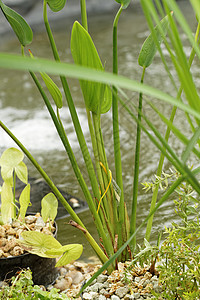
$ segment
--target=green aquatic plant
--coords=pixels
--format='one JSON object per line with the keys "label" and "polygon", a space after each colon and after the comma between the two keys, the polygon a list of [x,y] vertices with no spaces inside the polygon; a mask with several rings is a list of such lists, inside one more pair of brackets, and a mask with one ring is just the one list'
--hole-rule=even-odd
{"label": "green aquatic plant", "polygon": [[[190,68],[195,56],[200,59],[199,38],[199,23],[194,37],[190,28],[174,0],[163,0],[163,5],[160,5],[160,1],[140,1],[151,32],[142,47],[138,61],[138,68],[141,68],[141,78],[140,82],[118,75],[118,23],[123,10],[128,8],[130,1],[118,0],[119,8],[113,23],[113,72],[109,73],[105,71],[97,50],[88,31],[86,5],[85,0],[80,0],[82,25],[77,21],[73,24],[71,36],[71,51],[75,64],[69,64],[61,62],[54,38],[48,21],[47,10],[47,5],[54,11],[59,11],[65,6],[65,1],[43,1],[43,12],[44,22],[55,61],[39,58],[25,57],[24,45],[18,36],[22,49],[22,57],[4,53],[0,53],[0,67],[29,71],[47,107],[62,142],[89,207],[100,238],[101,248],[87,230],[82,222],[65,200],[59,191],[35,159],[5,125],[1,120],[0,125],[20,147],[41,174],[57,197],[68,211],[73,220],[73,225],[80,229],[89,242],[104,265],[99,272],[108,267],[110,272],[114,267],[116,260],[124,261],[133,257],[136,247],[136,235],[143,225],[147,222],[146,240],[149,241],[152,227],[153,215],[163,202],[164,203],[185,178],[199,195],[200,187],[197,177],[200,168],[192,170],[186,165],[192,151],[198,159],[200,154],[197,148],[200,133],[199,124],[200,115],[198,90],[191,75]],[[136,227],[136,222],[138,198],[141,132],[143,132],[156,147],[160,151],[161,155],[156,176],[161,181],[164,158],[182,175],[166,189],[159,200],[157,188],[154,190],[149,214],[140,226]],[[119,111],[118,105],[122,105],[127,112],[127,115],[137,123],[136,146],[134,153],[135,160],[134,167],[134,176],[131,214],[129,219],[124,196],[123,183],[123,165],[120,152],[120,135],[118,115]],[[150,67],[154,57],[158,51],[168,76],[177,94],[166,93],[159,89],[144,84],[146,69]],[[91,192],[83,177],[71,147],[60,116],[60,109],[67,103],[90,181]],[[66,77],[78,78],[83,95],[90,133],[93,152],[88,149]],[[115,169],[110,171],[107,160],[101,125],[101,115],[109,110],[112,104]],[[172,123],[177,109],[183,110],[186,114],[186,120],[191,127],[191,138],[187,137]],[[161,119],[167,126],[166,135],[161,133],[148,118],[142,108],[144,101]],[[152,98],[164,101],[173,106],[171,116],[169,120],[154,106]],[[189,59],[186,57],[178,29],[177,23],[182,27],[191,45],[191,54]],[[184,149],[181,157],[168,142],[171,131],[183,145]],[[56,86],[46,73],[60,76],[65,98],[61,102],[61,97]],[[162,41],[178,76],[178,85],[170,70],[171,66],[166,59],[161,46]],[[36,73],[40,73],[56,105],[55,110]],[[139,99],[138,104],[130,100],[126,94],[126,89],[139,93]],[[28,34],[30,30],[28,26],[24,26],[21,35],[26,35],[23,30]],[[181,101],[182,92],[188,103]],[[3,12],[6,7],[0,1],[0,5]],[[195,0],[190,3],[195,7]],[[14,27],[15,22],[11,22]]]}
{"label": "green aquatic plant", "polygon": [[[4,151],[0,158],[1,175],[4,182],[3,182],[0,194],[1,200],[1,211],[0,213],[2,224],[12,223],[12,221],[17,219],[18,221],[23,223],[27,212],[28,206],[31,205],[30,200],[30,185],[28,182],[28,171],[27,167],[23,161],[24,156],[23,152],[15,148],[9,148]],[[73,244],[62,246],[53,236],[45,234],[41,232],[31,231],[25,231],[21,233],[18,243],[22,245],[23,248],[31,253],[44,257],[56,258],[61,257],[55,266],[62,266],[70,262],[79,258],[82,254],[83,246],[79,244]],[[51,224],[55,219],[57,214],[58,202],[54,194],[49,192],[41,201],[41,215],[45,223],[49,221],[50,231],[51,233]],[[16,177],[23,182],[25,186],[21,193],[18,202],[15,198],[16,190]]]}

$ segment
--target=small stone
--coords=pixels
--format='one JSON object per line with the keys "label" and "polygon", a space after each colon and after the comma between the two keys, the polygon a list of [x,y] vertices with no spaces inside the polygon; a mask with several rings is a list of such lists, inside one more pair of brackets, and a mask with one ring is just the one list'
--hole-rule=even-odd
{"label": "small stone", "polygon": [[120,288],[116,289],[115,294],[121,298],[122,298],[129,292],[129,288],[125,286],[126,287],[118,287]]}
{"label": "small stone", "polygon": [[69,288],[70,288],[70,287],[72,283],[72,279],[70,277],[67,279],[62,278],[62,279],[58,281],[57,279],[55,286],[54,284],[54,288],[61,289],[59,290],[63,291]]}
{"label": "small stone", "polygon": [[103,295],[99,295],[97,299],[100,300],[106,300],[107,298]]}
{"label": "small stone", "polygon": [[84,278],[83,274],[79,271],[71,271],[67,273],[65,277],[71,277],[72,279],[72,283],[74,284],[78,284],[84,280]]}
{"label": "small stone", "polygon": [[25,223],[27,224],[31,224],[35,222],[37,218],[38,217],[34,216],[28,215],[30,216],[26,216],[25,219]]}
{"label": "small stone", "polygon": [[100,274],[97,278],[97,281],[98,283],[102,283],[106,281],[108,278],[108,276],[106,275],[101,274],[101,276]]}
{"label": "small stone", "polygon": [[92,295],[89,293],[85,293],[87,292],[83,293],[83,297],[82,295],[83,299],[89,300],[92,300]]}
{"label": "small stone", "polygon": [[140,294],[138,293],[134,293],[134,299],[139,299],[140,298]]}
{"label": "small stone", "polygon": [[111,298],[111,300],[120,300],[120,298],[118,296],[114,295],[112,295]]}

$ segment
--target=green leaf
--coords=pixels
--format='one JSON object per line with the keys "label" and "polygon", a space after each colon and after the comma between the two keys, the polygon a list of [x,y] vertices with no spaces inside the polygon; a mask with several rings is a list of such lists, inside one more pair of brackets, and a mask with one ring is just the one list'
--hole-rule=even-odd
{"label": "green leaf", "polygon": [[17,36],[20,42],[24,47],[32,42],[33,35],[32,31],[30,27],[24,19],[16,12],[4,4],[0,0],[0,7],[3,13],[10,24],[13,30]]}
{"label": "green leaf", "polygon": [[[151,65],[157,50],[157,46],[155,42],[154,35],[153,33],[151,33],[144,42],[141,49],[138,60],[139,65],[146,68]],[[166,16],[161,20],[160,25],[164,34],[165,35],[166,35],[168,30],[169,24],[168,16]],[[157,40],[159,44],[161,43],[163,39],[163,35],[162,35],[158,24],[154,29],[154,31]]]}
{"label": "green leaf", "polygon": [[66,0],[46,0],[47,3],[52,11],[57,12],[63,9],[66,3]]}
{"label": "green leaf", "polygon": [[11,168],[8,166],[2,166],[1,169],[1,174],[2,178],[5,182],[9,183],[9,184],[12,188],[13,184],[13,168]]}
{"label": "green leaf", "polygon": [[15,148],[10,148],[5,150],[0,158],[1,175],[2,175],[3,180],[9,182],[12,187],[13,183],[13,179],[12,177],[14,168],[16,168],[22,161],[24,157],[24,154],[19,150]]}
{"label": "green leaf", "polygon": [[[91,38],[87,31],[76,21],[73,26],[72,30],[71,43],[71,50],[73,58],[76,64],[93,68],[94,69],[103,71],[104,69],[103,67],[97,51]],[[80,83],[84,98],[86,107],[89,110],[96,113],[100,111],[100,113],[106,113],[110,109],[111,105],[111,91],[109,87],[103,84],[95,82],[90,81],[80,80]]]}
{"label": "green leaf", "polygon": [[27,184],[28,182],[28,171],[27,167],[23,161],[21,162],[15,167],[15,171],[17,176],[23,183]]}
{"label": "green leaf", "polygon": [[[44,233],[33,231],[26,231],[21,234],[22,239],[20,240],[19,241],[25,250],[33,254],[35,254],[42,257],[51,257],[47,255],[46,252],[52,249],[58,249],[62,247],[62,246],[53,236],[44,234]],[[60,255],[55,255],[57,256],[53,256],[53,257],[57,257]]]}
{"label": "green leaf", "polygon": [[49,193],[42,199],[41,204],[42,208],[41,209],[41,214],[44,221],[45,222],[47,222],[47,219],[54,220],[57,214],[58,202],[54,194],[53,193]]}
{"label": "green leaf", "polygon": [[83,246],[79,244],[69,244],[71,245],[64,246],[66,250],[64,251],[66,251],[62,257],[60,258],[55,267],[60,267],[70,263],[73,261],[78,259],[81,255],[83,250]]}
{"label": "green leaf", "polygon": [[10,219],[14,218],[14,213],[13,196],[12,188],[9,183],[4,182],[2,187],[1,194],[1,211],[2,219],[4,224],[9,223]]}
{"label": "green leaf", "polygon": [[132,1],[130,0],[114,0],[119,3],[120,3],[123,9],[126,9],[130,3]]}
{"label": "green leaf", "polygon": [[41,73],[41,75],[51,95],[55,103],[58,108],[62,108],[63,105],[62,100],[62,95],[58,87],[57,86],[49,76],[45,73]]}
{"label": "green leaf", "polygon": [[14,168],[23,160],[24,156],[23,152],[15,148],[8,148],[10,149],[6,149],[1,156],[0,161],[0,166],[7,166],[11,168]]}
{"label": "green leaf", "polygon": [[28,184],[23,190],[21,193],[19,200],[20,205],[20,209],[19,214],[24,221],[24,219],[30,202],[30,184]]}

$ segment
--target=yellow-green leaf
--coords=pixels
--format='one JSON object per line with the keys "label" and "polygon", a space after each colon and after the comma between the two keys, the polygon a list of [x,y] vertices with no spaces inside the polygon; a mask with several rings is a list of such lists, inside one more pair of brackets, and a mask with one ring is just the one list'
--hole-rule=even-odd
{"label": "yellow-green leaf", "polygon": [[19,213],[23,221],[24,219],[30,202],[30,184],[28,184],[23,190],[21,193],[19,200],[20,205],[20,209]]}
{"label": "yellow-green leaf", "polygon": [[4,182],[2,186],[1,195],[1,211],[2,219],[4,224],[9,223],[10,220],[14,218],[14,213],[13,196],[12,188],[9,183]]}
{"label": "yellow-green leaf", "polygon": [[45,222],[47,222],[47,219],[54,220],[57,214],[58,202],[54,194],[52,193],[50,193],[43,197],[43,198],[41,202],[41,214],[44,221]]}
{"label": "yellow-green leaf", "polygon": [[59,260],[56,265],[56,267],[60,267],[70,263],[73,261],[78,259],[81,255],[83,250],[83,246],[80,244],[70,244],[65,246],[66,251],[63,255]]}
{"label": "yellow-green leaf", "polygon": [[45,73],[41,73],[41,75],[51,95],[55,103],[58,108],[62,108],[63,105],[62,100],[62,95],[58,87],[57,86],[49,76]]}
{"label": "yellow-green leaf", "polygon": [[[44,233],[33,231],[26,231],[28,232],[23,232],[21,235],[22,239],[19,241],[25,250],[29,252],[37,255],[43,257],[51,257],[47,255],[46,252],[52,249],[58,249],[62,247],[62,246],[53,236],[44,234]],[[53,257],[57,257],[60,255],[57,255]]]}
{"label": "yellow-green leaf", "polygon": [[21,16],[16,12],[7,6],[1,1],[0,2],[0,7],[3,13],[10,24],[13,30],[17,36],[20,42],[24,47],[32,42],[33,35],[32,31],[30,27],[27,23],[23,18],[22,16]]}
{"label": "yellow-green leaf", "polygon": [[28,183],[28,171],[27,167],[23,161],[21,162],[15,167],[15,171],[17,176],[20,180],[26,184]]}
{"label": "yellow-green leaf", "polygon": [[7,166],[11,168],[15,168],[23,159],[24,158],[24,154],[19,150],[15,148],[8,148],[10,149],[6,149],[1,156],[0,161],[0,166]]}

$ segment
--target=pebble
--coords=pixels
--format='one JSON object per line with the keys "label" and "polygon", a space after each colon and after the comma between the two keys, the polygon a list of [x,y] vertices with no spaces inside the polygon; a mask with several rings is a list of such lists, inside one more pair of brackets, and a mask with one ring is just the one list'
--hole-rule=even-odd
{"label": "pebble", "polygon": [[[151,293],[151,289],[153,289],[157,292],[161,292],[162,288],[159,283],[156,275],[152,276],[152,275],[148,270],[148,268],[132,267],[126,277],[128,279],[127,283],[124,279],[126,270],[129,263],[125,264],[120,263],[120,270],[115,270],[109,275],[106,274],[106,271],[102,274],[98,276],[96,280],[88,287],[84,291],[82,295],[76,300],[122,300],[146,300],[155,299]],[[49,290],[54,287],[58,288],[66,294],[70,298],[76,297],[82,286],[101,266],[96,264],[88,264],[79,262],[75,262],[72,264],[70,264],[64,267],[60,268],[60,275],[55,284],[48,287],[47,289]]]}

